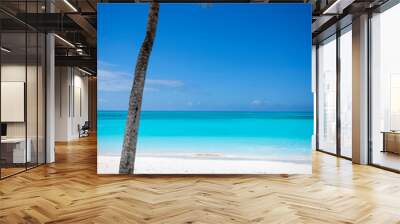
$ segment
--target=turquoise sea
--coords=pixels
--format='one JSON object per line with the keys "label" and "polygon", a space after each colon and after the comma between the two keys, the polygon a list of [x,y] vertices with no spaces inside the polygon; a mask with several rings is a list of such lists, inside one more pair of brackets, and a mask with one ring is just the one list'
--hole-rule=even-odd
{"label": "turquoise sea", "polygon": [[[141,117],[138,145],[138,153],[151,154],[213,154],[233,156],[258,157],[306,156],[311,155],[311,138],[313,130],[313,114],[309,112],[199,112],[167,111],[143,111]],[[100,155],[120,155],[122,144],[127,111],[98,111],[98,147]]]}
{"label": "turquoise sea", "polygon": [[[199,112],[167,111],[143,111],[141,117],[138,145],[138,153],[159,154],[167,155],[172,154],[215,154],[231,156],[260,157],[311,156],[311,139],[313,131],[313,112]],[[100,155],[120,155],[122,144],[127,111],[98,111],[98,149]]]}

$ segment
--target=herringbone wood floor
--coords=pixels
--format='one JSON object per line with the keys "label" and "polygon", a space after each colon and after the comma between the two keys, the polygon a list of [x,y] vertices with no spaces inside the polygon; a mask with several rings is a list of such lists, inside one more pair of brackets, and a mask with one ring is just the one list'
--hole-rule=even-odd
{"label": "herringbone wood floor", "polygon": [[40,167],[10,178],[0,181],[0,223],[174,223],[331,223],[400,223],[400,175],[371,167],[354,165],[348,161],[320,153],[313,153],[313,176],[302,175],[224,176],[97,176],[96,171],[96,138],[87,138],[81,141],[57,145],[56,163]]}

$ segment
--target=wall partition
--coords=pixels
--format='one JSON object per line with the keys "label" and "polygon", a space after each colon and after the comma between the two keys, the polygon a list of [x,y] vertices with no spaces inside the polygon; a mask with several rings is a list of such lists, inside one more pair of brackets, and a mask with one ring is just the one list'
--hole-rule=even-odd
{"label": "wall partition", "polygon": [[1,104],[0,108],[1,112],[1,142],[0,146],[1,154],[1,178],[26,170],[26,162],[31,163],[31,154],[30,141],[27,146],[27,127],[25,115],[26,115],[26,73],[26,32],[18,33],[1,33],[1,45],[2,49],[1,64]]}
{"label": "wall partition", "polygon": [[370,151],[370,161],[372,164],[395,170],[400,171],[400,65],[399,61],[400,55],[400,34],[398,24],[400,20],[400,3],[385,11],[373,15],[371,19],[371,60],[370,97],[370,139],[372,143]]}
{"label": "wall partition", "polygon": [[[0,79],[1,83],[0,88],[1,92],[0,103],[1,138],[0,151],[0,179],[4,178],[37,166],[45,162],[45,71],[45,34],[38,31],[26,24],[17,20],[10,15],[0,11],[1,21],[14,22],[12,31],[7,25],[7,23],[0,23],[0,43],[1,51],[0,64],[1,68]],[[26,2],[20,1],[18,7],[25,12],[38,12],[42,10],[39,6],[40,1]]]}

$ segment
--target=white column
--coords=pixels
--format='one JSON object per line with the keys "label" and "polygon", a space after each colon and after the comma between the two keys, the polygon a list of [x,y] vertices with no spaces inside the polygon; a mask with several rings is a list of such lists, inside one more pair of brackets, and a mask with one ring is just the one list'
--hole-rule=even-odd
{"label": "white column", "polygon": [[46,127],[46,163],[51,163],[55,161],[55,147],[54,143],[55,123],[55,43],[53,34],[47,34],[46,39],[46,50],[47,48],[46,57],[46,61],[47,65],[46,70]]}
{"label": "white column", "polygon": [[352,30],[352,51],[353,49],[352,58],[352,93],[353,97],[352,102],[352,159],[354,163],[361,164],[368,164],[368,15],[362,15],[361,16],[353,19]]}

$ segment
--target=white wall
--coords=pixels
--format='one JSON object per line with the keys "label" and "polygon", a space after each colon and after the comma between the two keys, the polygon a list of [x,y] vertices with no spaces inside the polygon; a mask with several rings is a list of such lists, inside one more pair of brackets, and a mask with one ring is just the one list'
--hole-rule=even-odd
{"label": "white wall", "polygon": [[[25,76],[26,72],[25,70],[26,68],[24,63],[24,65],[14,64],[6,64],[8,65],[3,64],[1,67],[1,81],[14,81],[25,82]],[[9,122],[11,123],[7,123],[7,137],[25,137],[25,122]],[[5,110],[8,108],[1,108],[1,110]]]}
{"label": "white wall", "polygon": [[[37,117],[36,113],[31,112],[36,110],[37,105],[36,84],[36,80],[32,80],[31,74],[36,74],[36,66],[27,66],[19,64],[3,64],[1,67],[1,82],[22,82],[26,83],[26,72],[28,72],[28,85],[34,88],[27,88],[27,103],[27,107],[28,131],[28,138],[31,129],[35,131],[36,135],[36,123]],[[26,122],[7,122],[8,126],[8,137],[25,137],[25,130]],[[1,108],[1,110],[6,110],[9,108]],[[5,95],[1,98],[6,97]],[[21,109],[24,110],[24,108]]]}
{"label": "white wall", "polygon": [[70,78],[69,72],[69,68],[65,67],[56,67],[55,70],[55,137],[55,141],[67,141],[69,137],[68,138],[69,128],[68,120],[69,114],[69,102],[68,104],[69,98],[68,94],[69,90]]}
{"label": "white wall", "polygon": [[[75,89],[74,87],[75,93],[74,91],[75,96],[73,96],[75,101],[74,107],[75,113],[73,113],[72,126],[72,136],[74,136],[74,138],[79,137],[78,126],[79,125],[83,126],[82,125],[86,122],[84,121],[88,121],[88,77],[80,76],[81,72],[79,75],[75,75],[74,78],[74,83]],[[75,72],[77,71],[76,69]]]}
{"label": "white wall", "polygon": [[79,138],[78,125],[83,125],[85,121],[88,121],[88,77],[84,76],[84,74],[75,68],[69,67],[56,67],[55,96],[55,141],[69,141]]}

